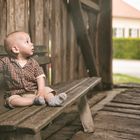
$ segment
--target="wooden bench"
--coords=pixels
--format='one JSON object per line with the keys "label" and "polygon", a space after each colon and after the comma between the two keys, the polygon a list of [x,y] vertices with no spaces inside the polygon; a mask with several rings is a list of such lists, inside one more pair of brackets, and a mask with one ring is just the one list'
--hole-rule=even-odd
{"label": "wooden bench", "polygon": [[[49,107],[45,105],[39,106],[21,107],[10,110],[6,108],[4,108],[1,104],[0,113],[0,140],[40,140],[45,139],[44,132],[42,132],[47,131],[47,127],[49,123],[50,123],[63,112],[64,112],[67,107],[72,105],[73,103],[77,103],[81,121],[82,124],[85,132],[93,132],[94,130],[94,126],[90,109],[86,98],[86,94],[98,84],[101,80],[100,78],[96,77],[87,77],[85,78],[65,83],[57,84],[58,85],[54,85],[51,87],[57,91],[57,93],[64,92],[66,92],[68,96],[67,100],[65,101],[61,107]],[[47,59],[46,60],[47,61],[39,61],[40,59],[45,60],[46,57],[46,56],[42,57],[39,56],[37,57],[40,64],[44,66],[45,65],[49,63]],[[43,137],[42,138],[42,133],[43,133]]]}

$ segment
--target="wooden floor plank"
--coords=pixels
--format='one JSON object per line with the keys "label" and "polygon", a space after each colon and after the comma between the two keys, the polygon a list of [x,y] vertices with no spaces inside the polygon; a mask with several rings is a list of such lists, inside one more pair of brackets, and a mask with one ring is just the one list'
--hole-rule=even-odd
{"label": "wooden floor plank", "polygon": [[140,110],[140,105],[136,105],[129,103],[121,103],[113,102],[114,101],[110,102],[104,106],[111,107],[117,108],[117,107],[129,109]]}
{"label": "wooden floor plank", "polygon": [[[123,92],[115,97],[111,102],[106,105],[107,106],[118,107],[123,108],[127,108],[131,109],[138,110],[140,109],[140,101],[139,103],[140,99],[140,93],[138,91],[140,90],[135,90],[131,91],[132,90]],[[134,92],[136,91],[139,93]]]}
{"label": "wooden floor plank", "polygon": [[98,114],[95,118],[95,127],[99,129],[99,128],[102,129],[106,130],[106,131],[110,130],[113,131],[117,131],[125,133],[134,134],[139,134],[140,128],[140,120],[138,119],[130,118],[126,118],[118,116],[112,116],[107,114],[105,115],[106,114],[102,115]]}
{"label": "wooden floor plank", "polygon": [[127,118],[139,119],[140,121],[140,115],[138,115],[127,113],[129,114],[122,112],[118,112],[104,111],[102,110],[98,112],[102,115],[109,115],[113,117],[113,116],[117,116]]}
{"label": "wooden floor plank", "polygon": [[[95,131],[95,132],[91,134],[82,133],[84,132],[81,130],[77,132],[73,136],[71,140],[139,140],[140,138],[140,132],[139,134],[140,128],[140,114],[139,116],[140,105],[137,103],[138,101],[139,96],[140,88],[138,89],[129,89],[119,94],[117,94],[115,98],[111,98],[113,99],[105,104],[104,103],[103,109],[97,111],[97,113],[95,117],[94,115]],[[119,99],[121,102],[120,102],[115,99]],[[122,98],[122,96],[124,97],[121,101],[120,99]],[[94,97],[90,100],[93,100],[94,102]],[[60,136],[56,134],[58,138]],[[94,105],[96,106],[98,106],[98,104]],[[68,126],[71,127],[72,124]],[[93,107],[91,108],[94,108],[94,106],[93,104]],[[61,132],[62,133],[63,133],[62,129]],[[109,92],[108,95],[110,94]],[[132,99],[132,104],[131,102]],[[100,102],[99,105],[100,107]]]}
{"label": "wooden floor plank", "polygon": [[71,140],[139,140],[140,136],[138,133],[138,135],[126,133],[124,133],[116,131],[107,130],[101,129],[96,129],[95,133],[93,134],[88,134],[84,133],[81,131],[80,131],[73,136]]}
{"label": "wooden floor plank", "polygon": [[138,140],[140,137],[140,135],[139,134],[135,135],[136,134],[125,133],[118,131],[113,131],[101,129],[96,129],[96,133],[95,131],[94,135],[91,136],[92,139],[90,140],[136,140],[137,139]]}
{"label": "wooden floor plank", "polygon": [[116,96],[113,101],[113,102],[124,103],[129,103],[137,105],[140,105],[140,98],[133,96],[125,94],[120,94],[120,96]]}
{"label": "wooden floor plank", "polygon": [[140,115],[140,111],[138,108],[138,110],[126,108],[116,107],[105,106],[103,109],[105,111],[117,112],[131,114]]}

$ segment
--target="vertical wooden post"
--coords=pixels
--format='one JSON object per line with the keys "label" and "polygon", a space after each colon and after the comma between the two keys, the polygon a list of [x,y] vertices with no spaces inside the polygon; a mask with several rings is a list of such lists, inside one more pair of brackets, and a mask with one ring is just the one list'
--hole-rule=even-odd
{"label": "vertical wooden post", "polygon": [[99,69],[100,75],[102,78],[102,85],[104,89],[108,89],[112,88],[112,0],[100,0],[99,2],[100,10],[100,14],[98,22],[98,33],[97,46],[99,54],[98,53],[99,59]]}
{"label": "vertical wooden post", "polygon": [[94,127],[92,116],[90,108],[88,103],[87,100],[86,96],[85,96],[81,97],[81,98],[78,104],[78,108],[80,116],[81,122],[83,126],[84,130],[84,132],[88,132],[89,133],[94,132],[95,128]]}

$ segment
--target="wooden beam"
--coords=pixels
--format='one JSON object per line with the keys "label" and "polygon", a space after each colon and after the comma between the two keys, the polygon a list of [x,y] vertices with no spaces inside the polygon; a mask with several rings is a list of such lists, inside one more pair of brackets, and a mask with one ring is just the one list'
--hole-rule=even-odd
{"label": "wooden beam", "polygon": [[96,12],[99,12],[100,10],[99,6],[97,4],[90,0],[80,0],[81,3],[92,10]]}
{"label": "wooden beam", "polygon": [[86,27],[84,21],[82,14],[82,10],[80,0],[69,0],[68,6],[69,10],[70,13],[72,18],[76,34],[78,44],[79,44],[81,50],[85,63],[86,68],[89,75],[90,76],[97,76],[96,64],[95,63],[95,58],[92,54],[91,47],[92,47],[91,42],[88,35]]}
{"label": "wooden beam", "polygon": [[102,77],[103,88],[106,89],[111,89],[113,87],[112,72],[112,0],[100,0],[99,4],[101,11],[100,9],[100,14],[98,24],[98,34],[97,32],[98,38],[97,36],[98,40],[97,43],[98,45],[99,61],[100,76]]}

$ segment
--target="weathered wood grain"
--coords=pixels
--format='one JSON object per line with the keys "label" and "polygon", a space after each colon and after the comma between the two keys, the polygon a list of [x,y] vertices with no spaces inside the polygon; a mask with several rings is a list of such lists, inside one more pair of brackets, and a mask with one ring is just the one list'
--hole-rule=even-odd
{"label": "weathered wood grain", "polygon": [[105,115],[97,115],[95,118],[95,127],[98,128],[103,129],[109,131],[107,130],[116,131],[127,133],[130,134],[139,134],[140,125],[140,121],[139,119],[131,118],[127,118],[118,116],[114,116],[112,117],[111,115],[105,114],[107,115],[103,114]]}
{"label": "weathered wood grain", "polygon": [[40,111],[35,114],[37,115],[29,117],[28,119],[18,125],[18,128],[22,130],[23,131],[28,131],[32,133],[36,133],[37,132],[42,128],[44,127],[55,118],[59,115],[60,115],[63,110],[68,106],[74,103],[74,102],[85,94],[93,87],[99,82],[100,82],[100,79],[94,79],[94,77],[92,81],[92,77],[91,79],[87,80],[84,82],[81,81],[81,84],[76,87],[73,89],[65,93],[69,94],[67,99],[64,103],[62,107],[58,107],[57,109],[57,107],[53,108],[52,107],[42,108],[44,109]]}
{"label": "weathered wood grain", "polygon": [[[87,31],[83,18],[82,10],[81,5],[79,0],[70,0],[69,3],[69,5],[70,13],[72,17],[75,30],[78,44],[79,44],[84,60],[87,71],[90,77],[91,76],[97,76],[97,72],[96,65],[95,56],[92,55],[91,51],[90,47],[91,49],[91,42],[87,33]],[[78,16],[78,21],[77,19]]]}
{"label": "weathered wood grain", "polygon": [[[42,1],[34,0],[21,0],[20,2],[17,0],[1,0],[0,9],[1,9],[0,18],[0,30],[1,28],[0,36],[0,45],[3,45],[3,41],[6,35],[16,30],[26,31],[31,37],[31,41],[35,44],[33,45],[45,46],[47,52],[48,52],[47,56],[51,56],[52,60],[52,66],[51,64],[52,71],[48,71],[53,75],[47,75],[47,77],[52,77],[51,84],[54,84],[60,82],[65,82],[68,80],[72,80],[87,76],[86,63],[85,65],[84,60],[78,44],[76,40],[77,36],[75,32],[74,26],[68,6],[68,1],[64,0],[40,0]],[[89,0],[87,1],[84,0],[80,1],[81,7],[81,13],[85,12],[86,16],[91,14],[91,17],[87,16],[87,21],[94,20],[97,24],[97,19],[92,16],[93,13],[99,9],[99,4],[95,3],[95,0]],[[85,27],[87,31],[91,31],[94,25],[94,30],[96,25],[92,22],[90,27],[89,25],[87,29],[87,24]],[[90,38],[95,38],[95,33],[92,32],[90,35]],[[96,53],[98,48],[94,48],[91,44],[91,49],[95,49]],[[79,22],[79,26],[81,26],[81,22]],[[97,9],[95,10],[88,10],[90,9]],[[84,46],[87,46],[86,42]],[[76,20],[78,19],[80,18],[76,18]],[[1,51],[0,54],[1,56]]]}
{"label": "weathered wood grain", "polygon": [[108,1],[102,0],[99,1],[100,13],[97,22],[97,44],[98,52],[99,66],[98,64],[100,74],[103,79],[102,80],[102,84],[104,89],[111,89],[112,87],[112,82],[113,84],[112,77],[112,13],[111,15],[112,9],[112,0],[106,0]]}
{"label": "weathered wood grain", "polygon": [[[67,99],[63,104],[63,106],[59,107],[46,107],[46,105],[40,106],[33,106],[29,107],[19,108],[14,109],[2,114],[0,117],[0,133],[11,131],[11,138],[17,137],[16,138],[16,139],[19,138],[19,140],[23,138],[22,137],[23,133],[26,137],[30,139],[30,137],[32,134],[35,140],[36,140],[36,137],[40,139],[41,139],[41,134],[39,134],[42,129],[46,127],[49,123],[62,113],[66,108],[74,103],[79,99],[84,96],[87,92],[99,83],[101,79],[99,78],[93,77],[91,78],[86,78],[79,80],[74,81],[68,84],[65,83],[61,85],[61,84],[55,85],[57,86],[53,88],[58,92],[63,91],[61,92],[65,92],[68,94],[68,98]],[[5,133],[3,136],[4,139],[5,135]],[[13,136],[12,134],[13,132]],[[21,133],[21,137],[20,135]]]}

